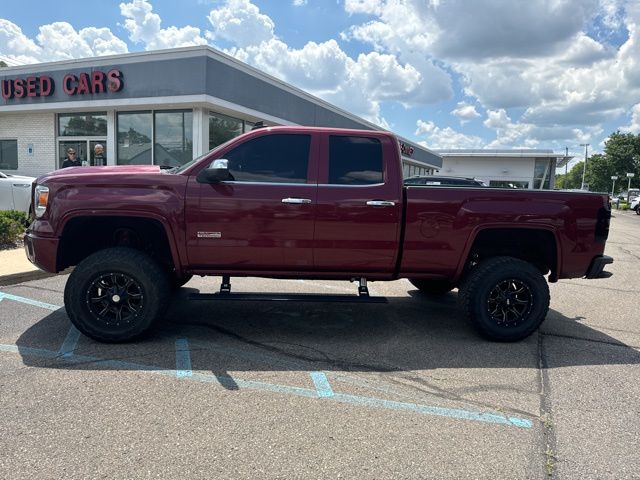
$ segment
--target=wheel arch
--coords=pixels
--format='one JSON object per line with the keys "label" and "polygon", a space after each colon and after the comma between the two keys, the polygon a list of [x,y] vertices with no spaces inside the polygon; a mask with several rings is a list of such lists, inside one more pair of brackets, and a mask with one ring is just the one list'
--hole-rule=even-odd
{"label": "wheel arch", "polygon": [[455,274],[455,281],[459,283],[467,270],[480,261],[493,256],[509,256],[533,263],[541,270],[543,274],[549,273],[549,281],[554,283],[558,278],[562,263],[560,241],[554,228],[547,226],[513,226],[513,224],[505,224],[503,225],[488,225],[476,228],[471,234],[463,252]]}
{"label": "wheel arch", "polygon": [[99,250],[116,246],[127,246],[147,253],[167,269],[181,275],[183,271],[182,264],[174,232],[166,218],[159,215],[146,213],[121,211],[75,211],[62,218],[59,236],[59,244],[56,261],[58,271],[76,265],[86,257]]}

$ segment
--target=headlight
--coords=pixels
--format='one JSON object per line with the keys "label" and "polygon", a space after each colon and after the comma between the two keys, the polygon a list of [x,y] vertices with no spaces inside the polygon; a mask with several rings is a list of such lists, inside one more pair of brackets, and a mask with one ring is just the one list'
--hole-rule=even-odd
{"label": "headlight", "polygon": [[40,219],[45,212],[47,207],[49,195],[49,188],[45,186],[37,185],[35,189],[34,198],[34,206],[35,216]]}

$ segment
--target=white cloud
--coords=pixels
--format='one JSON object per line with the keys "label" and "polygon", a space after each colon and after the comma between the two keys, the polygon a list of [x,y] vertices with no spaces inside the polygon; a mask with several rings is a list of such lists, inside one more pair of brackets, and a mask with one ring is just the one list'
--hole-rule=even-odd
{"label": "white cloud", "polygon": [[468,104],[465,102],[459,102],[456,108],[449,113],[461,119],[461,123],[465,124],[464,123],[474,119],[481,116],[476,110],[475,106]]}
{"label": "white cloud", "polygon": [[[489,110],[485,127],[497,129],[493,145],[532,144],[541,139],[556,139],[555,131],[569,141],[597,134],[605,123],[616,119],[640,101],[640,3],[623,0],[571,0],[514,2],[510,0],[447,0],[345,0],[346,13],[372,16],[342,32],[342,39],[368,43],[381,53],[391,53],[421,71],[418,63],[409,60],[416,51],[439,68],[445,67],[460,75],[464,93]],[[621,31],[604,31],[623,27],[628,31],[628,38],[622,46],[616,47],[606,43],[608,38],[621,38]],[[526,112],[516,121],[507,120],[499,113],[514,108]],[[460,119],[463,111],[457,108],[450,113]],[[499,121],[506,125],[501,128],[487,126]]]}
{"label": "white cloud", "polygon": [[221,39],[231,42],[241,48],[253,45],[259,45],[263,42],[267,42],[275,38],[274,31],[275,25],[270,17],[260,12],[259,8],[248,0],[227,0],[221,7],[211,10],[208,19],[213,29],[206,34],[210,40]]}
{"label": "white cloud", "polygon": [[126,43],[119,39],[107,28],[88,27],[77,31],[68,22],[56,22],[39,27],[39,32],[36,38],[37,43],[24,35],[19,27],[8,20],[0,19],[0,54],[4,55],[18,63],[32,63],[124,53],[128,51]]}
{"label": "white cloud", "polygon": [[293,6],[294,6],[298,7],[307,5],[308,1],[309,0],[293,0]]}
{"label": "white cloud", "polygon": [[388,125],[380,114],[382,101],[396,101],[407,107],[421,105],[450,97],[452,93],[449,76],[439,68],[423,60],[420,69],[410,62],[400,62],[396,55],[376,52],[362,53],[356,58],[349,57],[334,38],[320,43],[308,42],[301,48],[292,48],[276,37],[273,21],[248,0],[229,0],[211,11],[208,17],[213,28],[207,37],[232,42],[235,46],[225,51],[231,55],[287,82],[291,83],[347,110],[381,125]]}
{"label": "white cloud", "polygon": [[625,133],[640,134],[640,102],[632,107],[631,111],[631,115],[630,124],[626,126],[620,127],[620,130]]}
{"label": "white cloud", "polygon": [[480,137],[471,135],[466,135],[449,127],[444,128],[440,128],[430,121],[426,122],[422,120],[418,120],[416,124],[417,128],[414,134],[425,138],[425,141],[419,142],[428,148],[437,149],[483,148],[485,143]]}
{"label": "white cloud", "polygon": [[147,0],[134,0],[130,3],[120,3],[120,10],[121,14],[125,19],[124,26],[129,33],[129,37],[133,42],[140,43],[144,43],[146,50],[150,50],[181,47],[206,44],[207,42],[200,34],[200,29],[192,26],[187,26],[179,28],[174,26],[165,29],[161,28],[161,19],[159,15],[153,12],[153,7]]}

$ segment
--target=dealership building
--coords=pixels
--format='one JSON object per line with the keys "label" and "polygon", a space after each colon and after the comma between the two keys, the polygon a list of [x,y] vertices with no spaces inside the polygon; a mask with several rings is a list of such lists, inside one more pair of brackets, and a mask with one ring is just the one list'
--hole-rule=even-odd
{"label": "dealership building", "polygon": [[551,150],[541,149],[452,149],[435,151],[444,159],[437,175],[472,177],[482,181],[491,187],[529,189],[554,189],[556,168],[563,168],[573,157],[555,153]]}
{"label": "dealership building", "polygon": [[[89,165],[104,164],[110,165],[153,164],[164,166],[177,166],[201,155],[225,141],[251,129],[258,122],[268,125],[295,125],[382,130],[377,126],[207,46],[197,46],[177,49],[0,68],[0,172],[37,176],[60,168],[69,147],[75,149],[79,160]],[[413,142],[399,138],[405,176],[432,173],[441,168],[442,160],[437,154]],[[95,158],[94,148],[99,143],[107,149],[104,158]]]}

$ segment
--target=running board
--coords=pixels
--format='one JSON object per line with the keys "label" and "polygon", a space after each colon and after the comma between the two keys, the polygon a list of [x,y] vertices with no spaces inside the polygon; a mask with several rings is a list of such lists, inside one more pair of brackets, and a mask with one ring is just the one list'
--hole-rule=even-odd
{"label": "running board", "polygon": [[386,297],[359,296],[347,294],[341,295],[301,294],[260,293],[224,293],[202,294],[189,294],[188,300],[211,300],[218,301],[223,300],[227,301],[231,300],[240,301],[267,301],[290,302],[328,302],[351,303],[370,303],[385,304],[389,301]]}

